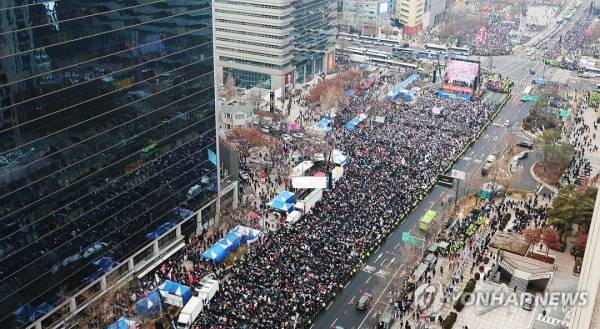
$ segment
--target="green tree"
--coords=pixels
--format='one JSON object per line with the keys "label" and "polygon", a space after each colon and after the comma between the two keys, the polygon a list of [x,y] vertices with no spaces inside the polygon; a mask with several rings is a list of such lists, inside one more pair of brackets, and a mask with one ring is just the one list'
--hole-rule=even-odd
{"label": "green tree", "polygon": [[560,137],[560,131],[555,128],[551,129],[548,129],[543,132],[542,137],[544,157],[544,161],[545,161],[553,157],[556,149],[556,145],[559,137]]}
{"label": "green tree", "polygon": [[550,212],[549,222],[556,226],[562,238],[566,238],[563,234],[570,231],[573,224],[579,224],[581,232],[587,232],[589,229],[594,207],[595,200],[597,192],[597,188],[588,188],[582,192],[571,185],[560,189],[557,196],[554,198]]}

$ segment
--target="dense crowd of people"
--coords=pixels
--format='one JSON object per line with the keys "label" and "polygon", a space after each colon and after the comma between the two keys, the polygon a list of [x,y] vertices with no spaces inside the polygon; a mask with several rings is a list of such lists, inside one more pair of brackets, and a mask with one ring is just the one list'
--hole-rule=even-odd
{"label": "dense crowd of people", "polygon": [[485,38],[477,40],[471,36],[471,38],[467,39],[471,46],[474,55],[490,56],[507,55],[511,53],[512,49],[512,43],[510,35],[510,32],[516,24],[511,21],[506,21],[502,16],[495,14],[491,14],[486,25],[486,29]]}
{"label": "dense crowd of people", "polygon": [[[582,50],[585,44],[586,33],[592,21],[587,17],[583,17],[577,20],[573,26],[563,34],[558,37],[558,41],[554,43],[548,43],[545,50],[544,56],[546,59],[557,60],[561,55],[570,56],[578,56]],[[576,67],[577,63],[567,61],[563,60],[561,64],[566,65],[574,65],[574,67],[565,67],[572,69]],[[563,52],[561,54],[561,48]]]}
{"label": "dense crowd of people", "polygon": [[[474,103],[438,98],[431,94],[422,95],[415,104],[404,104],[396,110],[374,98],[379,92],[380,80],[375,87],[353,98],[350,105],[337,116],[333,135],[336,145],[349,155],[351,162],[345,169],[344,176],[333,190],[328,192],[310,213],[293,226],[270,232],[234,267],[231,274],[224,279],[223,289],[198,321],[198,328],[236,328],[245,326],[255,328],[278,328],[305,327],[332,297],[337,288],[346,281],[360,258],[379,240],[385,237],[393,228],[393,222],[426,193],[428,187],[470,141],[490,117],[498,104]],[[360,112],[364,112],[371,116],[385,116],[384,124],[366,125],[351,131],[344,128],[343,124]],[[431,110],[434,106],[444,108],[442,115],[434,115]]]}

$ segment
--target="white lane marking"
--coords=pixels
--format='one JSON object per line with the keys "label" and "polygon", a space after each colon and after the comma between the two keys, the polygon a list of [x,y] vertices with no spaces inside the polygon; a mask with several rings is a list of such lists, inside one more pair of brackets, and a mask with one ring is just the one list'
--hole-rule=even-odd
{"label": "white lane marking", "polygon": [[[402,267],[405,264],[401,264],[400,268],[399,268],[388,282],[386,286],[384,288],[380,295],[376,301],[376,303],[380,303],[379,302],[385,293],[391,283],[395,278],[400,271]],[[368,317],[371,312],[372,312],[374,308],[371,308],[365,316],[365,317],[360,324],[359,323],[358,329],[360,329]]]}
{"label": "white lane marking", "polygon": [[350,305],[353,304],[356,297],[357,296],[353,296],[351,300],[350,300],[348,304]]}
{"label": "white lane marking", "polygon": [[337,322],[338,318],[336,318],[333,322],[330,327],[334,327],[335,323]]}
{"label": "white lane marking", "polygon": [[467,156],[465,156],[464,155],[463,160],[467,161],[467,162],[472,160],[472,158]]}
{"label": "white lane marking", "polygon": [[373,276],[368,276],[370,277],[366,280],[365,285],[368,284],[372,277]]}

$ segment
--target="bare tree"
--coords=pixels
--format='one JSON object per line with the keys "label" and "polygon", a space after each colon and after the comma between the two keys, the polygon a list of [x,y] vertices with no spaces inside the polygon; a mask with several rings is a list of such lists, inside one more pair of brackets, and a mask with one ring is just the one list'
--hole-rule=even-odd
{"label": "bare tree", "polygon": [[234,76],[230,74],[229,74],[226,79],[223,89],[220,92],[220,96],[225,98],[225,99],[229,100],[239,95],[238,91],[236,87],[236,81]]}

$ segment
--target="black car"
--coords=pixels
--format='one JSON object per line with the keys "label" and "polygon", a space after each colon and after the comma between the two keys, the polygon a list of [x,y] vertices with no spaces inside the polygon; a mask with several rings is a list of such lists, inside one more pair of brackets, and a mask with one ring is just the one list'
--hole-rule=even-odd
{"label": "black car", "polygon": [[522,141],[517,144],[517,146],[522,147],[528,149],[533,149],[533,143]]}

